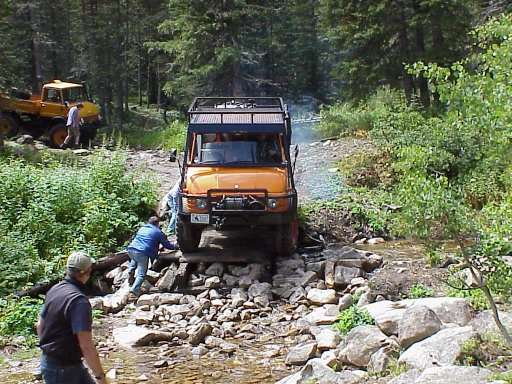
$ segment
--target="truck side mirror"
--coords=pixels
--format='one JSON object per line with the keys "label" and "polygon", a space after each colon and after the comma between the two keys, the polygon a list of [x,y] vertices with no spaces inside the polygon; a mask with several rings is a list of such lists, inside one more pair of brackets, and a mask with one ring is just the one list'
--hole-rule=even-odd
{"label": "truck side mirror", "polygon": [[169,156],[169,161],[172,162],[176,162],[177,158],[177,149],[175,148],[173,148],[170,153]]}

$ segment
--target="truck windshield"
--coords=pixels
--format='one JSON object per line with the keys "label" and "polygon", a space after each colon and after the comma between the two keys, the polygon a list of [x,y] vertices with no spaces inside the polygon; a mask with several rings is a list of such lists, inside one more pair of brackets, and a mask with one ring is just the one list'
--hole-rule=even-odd
{"label": "truck windshield", "polygon": [[81,86],[77,86],[79,87],[74,87],[63,89],[63,96],[64,100],[72,103],[81,101],[85,101],[86,99],[83,87]]}
{"label": "truck windshield", "polygon": [[193,160],[194,164],[231,165],[241,164],[246,165],[256,164],[259,165],[274,165],[281,164],[283,160],[282,154],[280,148],[278,135],[266,134],[198,134],[196,137],[196,143]]}

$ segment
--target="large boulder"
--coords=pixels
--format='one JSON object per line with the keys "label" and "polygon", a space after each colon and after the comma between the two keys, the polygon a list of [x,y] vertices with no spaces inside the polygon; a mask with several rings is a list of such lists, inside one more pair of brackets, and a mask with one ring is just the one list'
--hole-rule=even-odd
{"label": "large boulder", "polygon": [[448,366],[436,367],[432,367],[428,368],[423,371],[415,370],[411,370],[400,375],[389,382],[388,384],[482,384],[488,382],[487,380],[492,373],[491,371],[478,367],[473,367],[449,365]]}
{"label": "large boulder", "polygon": [[[471,321],[469,325],[471,325],[476,332],[482,335],[488,333],[495,333],[499,332],[493,317],[491,310],[485,310],[476,314],[475,318]],[[512,313],[508,312],[499,312],[499,317],[501,321],[508,330],[512,330]]]}
{"label": "large boulder", "polygon": [[288,365],[303,365],[316,354],[317,348],[317,342],[309,342],[301,344],[295,346],[290,349],[286,357],[285,362]]}
{"label": "large boulder", "polygon": [[161,341],[171,341],[174,336],[172,333],[152,330],[143,327],[131,325],[120,328],[115,328],[113,331],[114,340],[120,345],[124,347],[129,348],[144,346]]}
{"label": "large boulder", "polygon": [[447,328],[440,331],[428,338],[418,342],[409,347],[399,358],[399,363],[405,363],[409,368],[425,369],[434,366],[444,366],[454,364],[460,355],[463,344],[467,341],[477,336],[476,332],[469,326],[465,327],[461,327]]}
{"label": "large boulder", "polygon": [[276,384],[307,384],[311,383],[322,384],[352,384],[363,383],[364,381],[360,376],[350,371],[346,371],[336,372],[331,368],[321,359],[316,358],[310,360],[299,372],[284,378],[277,382]]}
{"label": "large boulder", "polygon": [[322,290],[324,289],[311,288],[307,294],[307,299],[312,303],[318,305],[329,304],[333,304],[337,302],[336,291],[333,289],[328,289]]}
{"label": "large boulder", "polygon": [[407,309],[399,322],[398,329],[399,343],[403,348],[407,348],[414,343],[422,340],[438,332],[441,328],[442,324],[435,312],[425,306],[415,306]]}
{"label": "large boulder", "polygon": [[362,307],[367,310],[374,319],[377,326],[388,335],[398,335],[398,325],[406,310],[411,307],[424,306],[428,308],[434,312],[443,324],[454,323],[460,326],[464,326],[469,323],[473,316],[472,309],[465,299],[461,298],[442,297],[434,298],[409,299],[396,302],[386,300],[373,303]]}
{"label": "large boulder", "polygon": [[342,344],[338,357],[340,361],[353,365],[357,367],[362,367],[366,368],[373,353],[377,351],[388,344],[388,337],[376,326],[358,326],[350,331],[345,338]]}

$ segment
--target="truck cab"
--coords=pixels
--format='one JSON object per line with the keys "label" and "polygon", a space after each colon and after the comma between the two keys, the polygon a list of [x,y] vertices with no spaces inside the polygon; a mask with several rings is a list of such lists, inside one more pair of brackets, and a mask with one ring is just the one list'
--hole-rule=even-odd
{"label": "truck cab", "polygon": [[177,232],[177,240],[183,252],[193,252],[198,249],[202,232],[206,227],[211,226],[218,230],[246,227],[255,228],[265,227],[272,234],[275,252],[280,255],[289,255],[296,249],[298,236],[297,197],[293,176],[294,170],[290,154],[291,126],[288,111],[281,98],[196,98],[188,110],[188,127],[184,160],[182,164]]}

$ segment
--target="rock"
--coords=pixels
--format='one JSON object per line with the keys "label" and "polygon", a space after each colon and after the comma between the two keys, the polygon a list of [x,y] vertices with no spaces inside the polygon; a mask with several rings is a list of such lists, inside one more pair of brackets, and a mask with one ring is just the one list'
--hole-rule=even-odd
{"label": "rock", "polygon": [[312,271],[316,273],[318,277],[319,276],[323,276],[324,274],[326,261],[325,260],[321,260],[323,261],[308,263],[306,266],[306,271]]}
{"label": "rock", "polygon": [[31,135],[25,134],[22,135],[16,139],[16,143],[21,144],[32,144],[34,143],[34,139]]}
{"label": "rock", "polygon": [[443,323],[454,323],[460,326],[466,325],[471,319],[473,315],[471,308],[465,299],[459,298],[444,297],[432,298],[410,299],[395,302],[386,300],[377,302],[362,307],[366,309],[375,320],[377,326],[387,335],[398,334],[398,323],[403,316],[407,308],[415,306],[426,306],[434,312]]}
{"label": "rock", "polygon": [[112,368],[107,371],[106,375],[105,375],[107,379],[111,380],[115,380],[117,376],[117,372],[115,368]]}
{"label": "rock", "polygon": [[232,275],[239,277],[246,275],[250,272],[249,266],[241,267],[242,266],[233,265],[229,265],[229,267],[228,267]]}
{"label": "rock", "polygon": [[372,326],[359,326],[351,330],[347,335],[342,343],[338,358],[343,362],[359,367],[366,368],[373,353],[377,351],[388,343],[388,337],[376,326]]}
{"label": "rock", "polygon": [[247,301],[248,297],[245,291],[242,289],[233,288],[231,292],[231,296],[232,306],[236,308],[236,307],[240,307],[244,305],[242,304]]}
{"label": "rock", "polygon": [[208,276],[213,276],[222,277],[222,276],[224,272],[224,265],[221,263],[220,263],[217,262],[212,264],[206,269],[205,274]]}
{"label": "rock", "polygon": [[327,261],[325,264],[325,269],[324,278],[327,288],[334,288],[335,284],[335,263],[332,261]]}
{"label": "rock", "polygon": [[450,366],[436,367],[430,367],[421,372],[417,370],[412,370],[401,375],[389,382],[389,384],[482,384],[487,382],[492,373],[490,370],[478,367],[472,367],[449,365]]}
{"label": "rock", "polygon": [[153,294],[144,294],[139,297],[137,301],[137,305],[140,306],[144,305],[157,306],[163,304],[178,304],[180,300],[183,296],[182,294],[164,293],[157,293]]}
{"label": "rock", "polygon": [[158,308],[163,311],[166,315],[170,316],[170,317],[178,315],[185,315],[189,313],[190,309],[189,305],[185,304],[179,304],[175,305],[163,305]]}
{"label": "rock", "polygon": [[146,275],[146,279],[150,284],[155,285],[158,281],[160,277],[160,273],[157,272],[152,270],[147,270]]}
{"label": "rock", "polygon": [[306,271],[302,277],[301,277],[299,282],[300,286],[304,287],[314,281],[318,279],[317,275],[315,272],[311,271]]}
{"label": "rock", "polygon": [[191,349],[191,354],[194,356],[202,356],[208,353],[208,349],[205,347],[200,345]]}
{"label": "rock", "polygon": [[292,294],[291,295],[288,300],[289,300],[290,304],[295,304],[302,300],[306,299],[306,292],[303,287],[298,287],[294,289]]}
{"label": "rock", "polygon": [[252,284],[253,281],[252,278],[246,275],[245,276],[241,276],[238,283],[239,287],[244,288],[249,288]]}
{"label": "rock", "polygon": [[205,287],[209,289],[213,288],[217,288],[220,287],[221,280],[220,279],[218,276],[214,276],[207,278],[205,281]]}
{"label": "rock", "polygon": [[259,280],[263,277],[264,271],[264,265],[256,263],[253,263],[248,265],[249,271],[247,275],[253,280]]}
{"label": "rock", "polygon": [[261,308],[265,308],[269,306],[270,302],[269,298],[266,296],[258,296],[254,298],[253,301],[257,306]]}
{"label": "rock", "polygon": [[379,350],[372,354],[369,362],[367,367],[368,371],[374,374],[380,374],[385,373],[389,366],[393,358],[393,354],[387,347],[383,347],[379,349]]}
{"label": "rock", "polygon": [[318,332],[313,333],[314,336],[317,343],[317,348],[319,351],[323,351],[331,349],[335,349],[339,343],[341,339],[339,333],[330,329],[323,329]]}
{"label": "rock", "polygon": [[339,314],[339,310],[337,304],[327,304],[323,306],[315,309],[310,313],[303,318],[311,324],[318,325],[328,325],[332,324],[336,321]]}
{"label": "rock", "polygon": [[238,277],[228,274],[224,274],[222,278],[225,283],[226,286],[231,287],[238,285],[239,279]]}
{"label": "rock", "polygon": [[[488,333],[498,333],[499,331],[497,327],[493,318],[491,310],[484,310],[484,311],[477,313],[475,317],[469,324],[475,331],[481,335]],[[499,317],[501,321],[508,330],[512,329],[512,313],[508,312],[499,311]]]}
{"label": "rock", "polygon": [[366,272],[371,272],[380,267],[383,263],[383,257],[379,255],[375,254],[368,255],[365,261],[364,268]]}
{"label": "rock", "polygon": [[365,292],[360,296],[358,301],[357,303],[357,307],[361,308],[362,307],[369,304],[373,301],[374,297],[374,294],[369,291],[368,291],[366,292]]}
{"label": "rock", "polygon": [[129,325],[121,328],[115,328],[113,331],[113,337],[115,342],[124,347],[129,348],[144,346],[161,341],[171,341],[174,336],[173,333],[157,331],[133,325]]}
{"label": "rock", "polygon": [[94,310],[99,310],[103,312],[104,312],[103,299],[103,297],[93,297],[89,299],[89,300],[91,307]]}
{"label": "rock", "polygon": [[334,280],[335,286],[343,288],[350,284],[351,280],[357,277],[361,277],[363,273],[362,269],[342,266],[335,266]]}
{"label": "rock", "polygon": [[412,344],[431,336],[441,329],[442,324],[435,312],[424,306],[415,306],[407,309],[399,322],[398,329],[398,333],[400,345],[404,348],[408,348]]}
{"label": "rock", "polygon": [[317,348],[317,342],[307,342],[309,343],[300,344],[291,348],[290,349],[286,357],[285,362],[288,365],[303,365],[316,354]]}
{"label": "rock", "polygon": [[130,287],[127,280],[125,280],[120,287],[115,293],[107,295],[102,298],[103,304],[103,311],[106,313],[115,313],[119,311],[125,307],[128,301],[129,291]]}
{"label": "rock", "polygon": [[168,366],[169,364],[167,360],[161,360],[157,361],[152,365],[156,368],[163,368]]}
{"label": "rock", "polygon": [[336,292],[334,289],[319,290],[321,289],[311,288],[307,294],[307,299],[314,304],[318,305],[329,304],[337,303]]}
{"label": "rock", "polygon": [[207,336],[211,335],[213,328],[210,324],[206,323],[203,323],[196,326],[189,330],[189,336],[188,341],[191,345],[196,346],[203,342]]}
{"label": "rock", "polygon": [[338,302],[339,310],[340,312],[350,307],[353,303],[353,296],[350,294],[346,294],[340,298]]}
{"label": "rock", "polygon": [[291,258],[281,259],[276,262],[277,272],[278,274],[287,275],[294,274],[296,270],[304,270],[305,268],[305,264],[302,258]]}
{"label": "rock", "polygon": [[214,289],[211,289],[209,292],[209,298],[213,300],[216,299],[221,299],[222,297],[222,295],[218,293],[218,291]]}
{"label": "rock", "polygon": [[333,367],[337,365],[337,359],[336,352],[333,350],[326,350],[328,351],[324,351],[321,356],[321,360],[328,366],[332,368]]}
{"label": "rock", "polygon": [[81,148],[83,149],[77,149],[73,150],[73,154],[77,156],[87,156],[91,154],[91,151]]}
{"label": "rock", "polygon": [[177,268],[173,265],[172,265],[159,280],[156,286],[162,291],[171,291],[174,287],[176,282],[177,274]]}
{"label": "rock", "polygon": [[138,310],[134,313],[135,320],[135,324],[138,325],[151,324],[153,321],[154,317],[154,313],[150,311],[146,311]]}
{"label": "rock", "polygon": [[462,345],[468,340],[477,336],[476,332],[469,326],[464,327],[447,328],[440,331],[428,338],[414,344],[407,349],[399,358],[399,363],[405,363],[408,367],[420,369],[425,369],[432,366],[440,366],[451,365],[455,363],[461,352]]}
{"label": "rock", "polygon": [[268,283],[264,282],[266,283],[256,283],[251,285],[248,290],[248,294],[250,299],[252,299],[256,297],[263,296],[269,297],[270,300],[272,297],[272,285]]}
{"label": "rock", "polygon": [[356,384],[361,383],[361,377],[356,374],[352,371],[346,371],[336,372],[332,369],[321,359],[316,358],[310,360],[299,372],[284,378],[277,382],[276,384],[308,384],[312,383],[319,384]]}
{"label": "rock", "polygon": [[367,241],[368,244],[370,245],[374,245],[383,243],[386,241],[381,237],[375,237],[377,238],[372,238]]}
{"label": "rock", "polygon": [[365,278],[361,277],[356,277],[350,281],[350,285],[353,287],[366,285],[367,284],[367,280]]}

